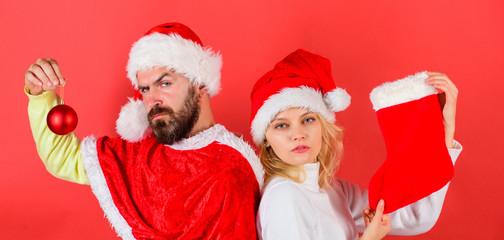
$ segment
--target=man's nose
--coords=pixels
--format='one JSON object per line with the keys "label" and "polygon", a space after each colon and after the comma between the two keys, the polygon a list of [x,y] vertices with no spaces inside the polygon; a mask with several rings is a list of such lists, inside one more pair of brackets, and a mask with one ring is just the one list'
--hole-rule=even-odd
{"label": "man's nose", "polygon": [[156,106],[160,106],[163,104],[162,99],[157,91],[158,90],[152,89],[148,94],[148,104],[149,108],[153,108]]}

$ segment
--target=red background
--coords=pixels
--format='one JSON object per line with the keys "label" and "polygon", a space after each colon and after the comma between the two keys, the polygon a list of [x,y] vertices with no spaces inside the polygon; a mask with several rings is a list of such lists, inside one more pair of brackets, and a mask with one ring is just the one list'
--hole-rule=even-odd
{"label": "red background", "polygon": [[53,57],[59,61],[68,84],[65,90],[65,101],[78,111],[80,122],[75,133],[82,138],[91,134],[116,136],[114,129],[118,112],[132,91],[125,69],[129,47],[150,27],[164,22],[179,21],[191,27],[205,43],[223,53],[222,92],[211,100],[217,121],[234,131],[244,133],[246,140],[251,141],[249,133],[250,91],[254,82],[279,60],[295,49],[304,48],[332,59],[333,74],[337,84],[352,94],[352,103],[349,109],[337,115],[339,121],[346,129],[344,163],[339,175],[366,188],[369,178],[385,158],[384,145],[368,95],[372,89],[383,82],[398,79],[418,71],[427,70],[444,72],[455,82],[459,90],[456,137],[465,148],[455,167],[455,176],[449,189],[442,213],[436,226],[428,233],[407,239],[497,239],[504,224],[500,208],[504,199],[502,135],[502,90],[504,86],[504,2],[499,0],[473,1],[320,1],[316,0],[250,1],[142,1],[55,0],[51,1],[0,1],[1,57],[0,71],[4,88],[0,101],[2,112],[0,146],[2,151],[0,174],[0,239],[116,239],[114,233],[88,186],[82,186],[57,179],[48,174],[38,157],[30,131],[26,110],[28,99],[23,93],[23,73],[38,57]]}

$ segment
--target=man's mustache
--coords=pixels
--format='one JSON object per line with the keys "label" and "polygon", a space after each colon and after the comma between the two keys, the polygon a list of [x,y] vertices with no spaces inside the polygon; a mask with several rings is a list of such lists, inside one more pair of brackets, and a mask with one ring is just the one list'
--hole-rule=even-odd
{"label": "man's mustache", "polygon": [[160,114],[164,114],[172,116],[174,113],[174,111],[170,108],[159,107],[155,107],[151,109],[148,114],[148,120],[151,121],[152,121],[153,117],[156,115]]}

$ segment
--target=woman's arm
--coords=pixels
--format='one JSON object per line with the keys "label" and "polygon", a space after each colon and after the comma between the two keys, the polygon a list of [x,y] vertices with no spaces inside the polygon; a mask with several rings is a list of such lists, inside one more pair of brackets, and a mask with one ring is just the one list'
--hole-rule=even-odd
{"label": "woman's arm", "polygon": [[[444,187],[428,196],[416,202],[399,209],[389,214],[392,228],[390,235],[415,235],[427,232],[429,230],[434,226],[440,214],[449,184],[444,186]],[[366,209],[368,202],[368,190],[361,190],[357,184],[349,183],[342,179],[338,179],[336,183],[341,187],[346,197],[351,214],[357,226],[358,232],[364,232],[365,224],[362,214],[362,210]],[[458,142],[454,140],[453,148],[449,149],[449,154],[454,165],[463,147]]]}
{"label": "woman's arm", "polygon": [[307,199],[302,196],[291,182],[284,181],[277,184],[269,185],[264,192],[261,200],[257,218],[257,225],[259,238],[266,240],[272,239],[277,240],[315,239],[314,233],[315,225],[315,221],[314,211]]}
{"label": "woman's arm", "polygon": [[457,103],[458,90],[454,83],[448,78],[446,74],[442,73],[434,72],[427,72],[428,77],[426,80],[426,84],[433,86],[440,92],[439,97],[440,102],[442,110],[443,117],[443,121],[445,133],[445,139],[448,150],[453,146],[453,142],[455,129],[456,103]]}

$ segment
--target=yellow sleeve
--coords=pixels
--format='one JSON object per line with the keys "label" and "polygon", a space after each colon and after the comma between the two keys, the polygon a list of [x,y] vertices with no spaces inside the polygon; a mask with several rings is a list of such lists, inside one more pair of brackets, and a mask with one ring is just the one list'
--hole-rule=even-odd
{"label": "yellow sleeve", "polygon": [[47,115],[51,108],[63,102],[54,91],[47,91],[39,95],[30,95],[29,89],[25,86],[25,92],[29,99],[28,110],[29,119],[32,132],[36,145],[38,154],[49,173],[58,178],[77,183],[90,185],[83,165],[80,147],[80,140],[73,132],[63,136],[54,134],[48,127],[46,121]]}

